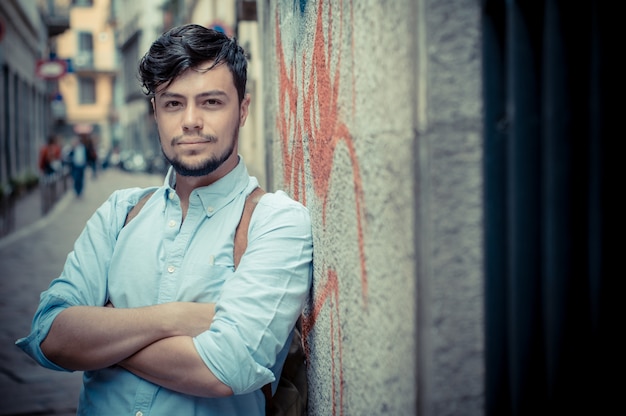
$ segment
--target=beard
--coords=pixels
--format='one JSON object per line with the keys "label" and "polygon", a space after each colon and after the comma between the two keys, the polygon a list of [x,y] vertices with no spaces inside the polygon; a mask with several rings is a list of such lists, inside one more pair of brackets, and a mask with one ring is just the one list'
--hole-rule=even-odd
{"label": "beard", "polygon": [[[193,164],[183,162],[180,158],[175,156],[171,158],[163,151],[163,147],[161,146],[162,153],[164,157],[171,165],[178,175],[193,177],[198,177],[205,176],[213,172],[221,166],[234,152],[239,129],[237,125],[232,138],[230,147],[226,149],[220,154],[209,157]],[[205,139],[213,142],[217,141],[217,137],[209,135],[201,135]],[[178,136],[171,139],[173,145],[181,136]]]}

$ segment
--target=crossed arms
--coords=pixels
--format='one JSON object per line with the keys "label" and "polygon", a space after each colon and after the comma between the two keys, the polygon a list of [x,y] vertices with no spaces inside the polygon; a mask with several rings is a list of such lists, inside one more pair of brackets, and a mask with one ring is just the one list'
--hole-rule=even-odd
{"label": "crossed arms", "polygon": [[209,370],[196,351],[192,338],[209,328],[214,314],[214,303],[174,302],[138,308],[125,308],[76,306],[66,309],[56,317],[47,336],[41,344],[41,348],[46,357],[58,365],[67,369],[87,371],[118,365],[140,377],[173,391],[203,397],[221,397],[233,394],[231,388],[223,383]]}

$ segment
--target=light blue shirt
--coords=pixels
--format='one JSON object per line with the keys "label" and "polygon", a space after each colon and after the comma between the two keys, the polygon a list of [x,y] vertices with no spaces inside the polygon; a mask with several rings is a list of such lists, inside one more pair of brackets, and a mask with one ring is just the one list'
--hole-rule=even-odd
{"label": "light blue shirt", "polygon": [[190,196],[188,212],[183,223],[180,201],[174,189],[175,175],[171,168],[162,187],[157,188],[140,212],[127,226],[123,227],[126,214],[149,189],[134,188],[116,191],[90,218],[67,259],[62,273],[42,295],[28,337],[17,340],[17,345],[44,367],[66,371],[44,357],[40,347],[55,317],[65,308],[76,305],[103,306],[109,299],[116,307],[130,308],[176,301],[216,302],[216,313],[210,329],[194,338],[194,344],[202,359],[214,375],[234,391],[234,396],[215,399],[202,398],[181,394],[148,382],[119,367],[84,372],[84,384],[80,397],[78,414],[163,416],[180,415],[264,415],[265,400],[261,387],[272,381],[274,392],[289,345],[294,325],[305,303],[311,283],[312,239],[310,217],[307,209],[281,191],[265,194],[258,203],[251,219],[247,249],[236,271],[233,264],[233,237],[247,196],[259,183],[249,176],[242,159],[236,168],[214,184],[194,190]]}

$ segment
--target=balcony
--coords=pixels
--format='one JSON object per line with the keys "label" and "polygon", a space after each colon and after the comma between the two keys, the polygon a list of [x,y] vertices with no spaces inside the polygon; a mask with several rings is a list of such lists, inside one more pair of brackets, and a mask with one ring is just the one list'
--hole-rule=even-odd
{"label": "balcony", "polygon": [[91,52],[81,51],[74,57],[73,62],[73,66],[74,70],[91,70],[95,69],[94,66],[94,54]]}
{"label": "balcony", "polygon": [[70,28],[70,7],[66,4],[57,4],[58,2],[53,0],[39,1],[41,16],[47,27],[48,31],[48,35],[50,38],[58,36]]}

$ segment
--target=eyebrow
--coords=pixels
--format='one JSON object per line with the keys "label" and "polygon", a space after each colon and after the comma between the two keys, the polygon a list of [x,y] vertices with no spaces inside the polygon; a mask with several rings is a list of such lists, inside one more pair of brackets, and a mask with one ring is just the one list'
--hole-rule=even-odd
{"label": "eyebrow", "polygon": [[[215,97],[228,97],[228,95],[225,91],[221,90],[212,90],[206,91],[195,95],[194,98]],[[165,91],[157,95],[161,98],[187,98],[182,94],[174,93],[174,92]]]}

